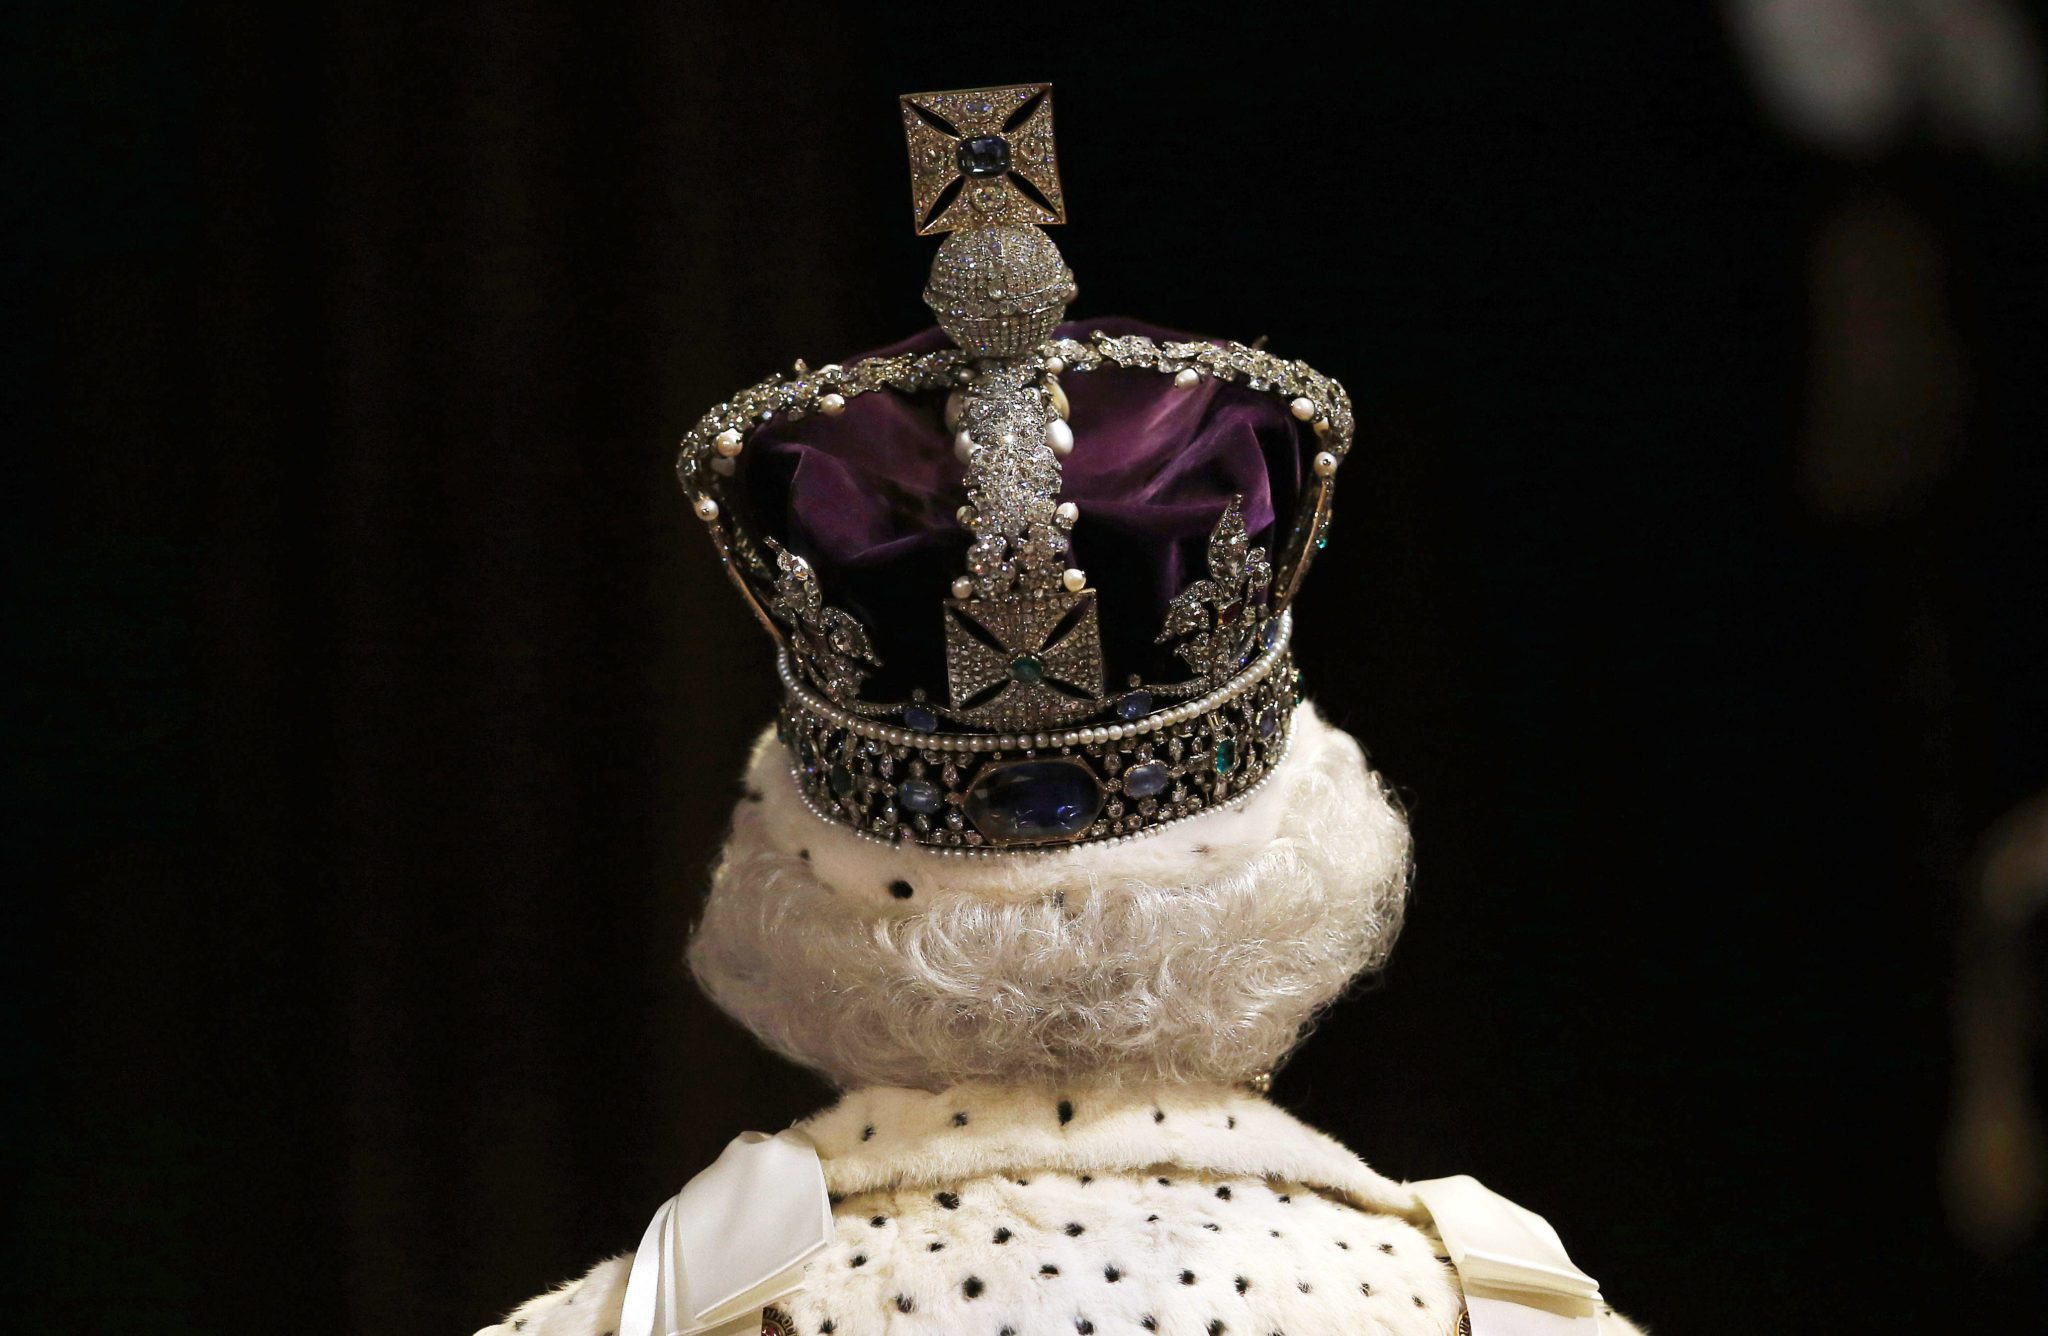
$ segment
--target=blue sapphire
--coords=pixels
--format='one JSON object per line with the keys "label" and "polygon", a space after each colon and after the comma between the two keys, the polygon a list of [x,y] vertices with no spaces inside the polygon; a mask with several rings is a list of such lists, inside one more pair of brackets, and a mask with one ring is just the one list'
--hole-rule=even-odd
{"label": "blue sapphire", "polygon": [[1279,712],[1277,706],[1269,705],[1259,715],[1257,721],[1257,729],[1261,738],[1269,739],[1277,732],[1279,724]]}
{"label": "blue sapphire", "polygon": [[1133,766],[1124,776],[1124,790],[1129,796],[1140,799],[1153,797],[1164,791],[1170,781],[1170,769],[1164,762],[1152,761]]}
{"label": "blue sapphire", "polygon": [[1263,645],[1269,651],[1275,648],[1280,639],[1281,623],[1280,618],[1276,617],[1266,621],[1261,633]]}
{"label": "blue sapphire", "polygon": [[976,179],[1000,176],[1008,172],[1011,165],[1011,149],[1006,139],[1000,135],[987,135],[960,140],[956,148],[956,163],[960,172],[967,177]]}
{"label": "blue sapphire", "polygon": [[935,713],[924,705],[912,704],[905,707],[902,712],[902,720],[907,727],[915,731],[929,733],[937,729],[939,721]]}
{"label": "blue sapphire", "polygon": [[942,804],[943,792],[937,784],[927,779],[919,778],[905,779],[898,789],[898,796],[901,806],[912,813],[928,815],[937,812]]}
{"label": "blue sapphire", "polygon": [[1115,704],[1114,711],[1118,718],[1126,722],[1133,722],[1146,716],[1152,711],[1153,699],[1151,692],[1136,690],[1123,695]]}
{"label": "blue sapphire", "polygon": [[984,838],[997,845],[1056,842],[1074,839],[1086,831],[1098,816],[1106,800],[1099,780],[1085,763],[1072,757],[996,763],[983,771],[969,788],[964,805],[965,815]]}

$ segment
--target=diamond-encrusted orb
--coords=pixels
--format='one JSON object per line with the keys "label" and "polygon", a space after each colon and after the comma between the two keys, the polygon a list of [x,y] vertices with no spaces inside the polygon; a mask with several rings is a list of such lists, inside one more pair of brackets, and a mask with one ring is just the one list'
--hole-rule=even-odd
{"label": "diamond-encrusted orb", "polygon": [[1050,338],[1073,294],[1073,278],[1056,246],[1042,229],[1028,224],[1000,224],[951,232],[936,254],[924,297],[938,322],[960,347],[976,357],[1009,357],[1026,355]]}
{"label": "diamond-encrusted orb", "polygon": [[1002,135],[985,135],[960,140],[956,147],[956,164],[962,174],[970,178],[982,178],[1002,176],[1011,169],[1011,152],[1009,142]]}
{"label": "diamond-encrusted orb", "polygon": [[1141,799],[1153,797],[1164,791],[1170,780],[1170,769],[1164,762],[1152,761],[1134,766],[1125,773],[1123,783],[1126,794],[1132,797]]}
{"label": "diamond-encrusted orb", "polygon": [[984,838],[997,846],[1068,842],[1084,834],[1100,813],[1106,799],[1100,782],[1087,764],[1073,757],[995,763],[984,770],[969,788],[963,808],[967,818]]}
{"label": "diamond-encrusted orb", "polygon": [[904,809],[916,814],[929,815],[939,811],[943,800],[943,792],[935,782],[921,778],[912,778],[904,781],[898,788],[898,800]]}

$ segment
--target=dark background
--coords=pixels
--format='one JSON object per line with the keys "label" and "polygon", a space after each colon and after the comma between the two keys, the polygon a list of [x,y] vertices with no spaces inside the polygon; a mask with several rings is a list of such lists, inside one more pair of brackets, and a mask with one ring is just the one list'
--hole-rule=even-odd
{"label": "dark background", "polygon": [[[1547,1215],[1615,1302],[1661,1332],[2036,1330],[2043,1245],[1987,1262],[1956,1243],[1937,1194],[1960,901],[1984,829],[2048,780],[2048,497],[2043,175],[1914,139],[1850,165],[1773,130],[1717,14],[1622,4],[1431,8],[1426,14],[1032,6],[916,12],[876,6],[14,6],[9,12],[10,528],[16,847],[32,861],[9,897],[18,1035],[13,1330],[460,1333],[636,1239],[649,1211],[742,1127],[774,1128],[829,1098],[702,1003],[679,960],[749,739],[772,708],[770,659],[672,485],[672,444],[703,408],[793,357],[837,358],[913,331],[931,242],[910,235],[897,92],[1053,78],[1081,316],[1124,313],[1303,354],[1350,386],[1364,424],[1331,549],[1308,584],[1298,644],[1310,685],[1411,804],[1422,870],[1404,943],[1384,981],[1340,1006],[1277,1084],[1277,1098],[1398,1177],[1467,1171]],[[1904,473],[1809,452],[1818,266],[1860,271],[1824,240],[1859,200],[1903,228],[1936,312],[1861,312],[1963,378],[1908,424],[1876,412],[1869,458],[1922,460]]]}

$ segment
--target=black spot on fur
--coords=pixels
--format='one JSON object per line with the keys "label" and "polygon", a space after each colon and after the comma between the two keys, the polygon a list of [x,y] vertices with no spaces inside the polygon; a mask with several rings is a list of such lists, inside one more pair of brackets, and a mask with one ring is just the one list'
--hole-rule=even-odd
{"label": "black spot on fur", "polygon": [[942,1241],[934,1241],[928,1245],[928,1252],[935,1252],[943,1250],[947,1245]]}
{"label": "black spot on fur", "polygon": [[1013,1237],[1011,1229],[1005,1227],[1001,1227],[996,1230],[992,1242],[998,1245],[1005,1244]]}
{"label": "black spot on fur", "polygon": [[935,1194],[934,1199],[941,1207],[947,1210],[957,1210],[960,1205],[960,1199],[957,1194],[950,1191],[943,1191]]}
{"label": "black spot on fur", "polygon": [[906,880],[898,879],[890,883],[889,892],[895,899],[910,899],[914,894],[914,887]]}
{"label": "black spot on fur", "polygon": [[748,789],[745,793],[745,800],[750,803],[759,803],[765,800],[763,792],[757,789]]}
{"label": "black spot on fur", "polygon": [[865,1265],[868,1259],[865,1254],[856,1254],[850,1260],[850,1266],[858,1268]]}
{"label": "black spot on fur", "polygon": [[800,859],[807,862],[811,860],[811,856],[810,852],[807,848],[800,850],[798,855]]}
{"label": "black spot on fur", "polygon": [[882,1215],[876,1215],[870,1219],[869,1223],[871,1227],[878,1228],[885,1226],[887,1222],[887,1217]]}
{"label": "black spot on fur", "polygon": [[1064,1126],[1071,1122],[1074,1115],[1074,1110],[1071,1101],[1061,1100],[1057,1107],[1058,1119],[1060,1124]]}
{"label": "black spot on fur", "polygon": [[1208,1336],[1222,1336],[1226,1329],[1225,1325],[1221,1319],[1212,1319],[1206,1329]]}
{"label": "black spot on fur", "polygon": [[1156,1318],[1151,1315],[1146,1315],[1141,1320],[1141,1324],[1147,1331],[1156,1331],[1158,1326]]}
{"label": "black spot on fur", "polygon": [[1382,1243],[1378,1245],[1378,1251],[1387,1255],[1393,1255],[1395,1252],[1395,1246],[1391,1243]]}
{"label": "black spot on fur", "polygon": [[907,1295],[896,1295],[894,1302],[897,1309],[900,1313],[908,1314],[915,1309],[915,1301]]}
{"label": "black spot on fur", "polygon": [[1122,1278],[1123,1272],[1115,1265],[1105,1266],[1104,1277],[1107,1283],[1116,1283]]}
{"label": "black spot on fur", "polygon": [[821,1323],[818,1329],[820,1336],[832,1336],[836,1331],[836,1322],[828,1318]]}
{"label": "black spot on fur", "polygon": [[952,1116],[952,1125],[956,1127],[963,1127],[967,1125],[969,1121],[969,1115],[964,1111],[957,1111]]}
{"label": "black spot on fur", "polygon": [[1156,1124],[1163,1123],[1167,1115],[1162,1110],[1156,1109],[1153,1112],[1153,1120]]}
{"label": "black spot on fur", "polygon": [[1179,1275],[1179,1283],[1185,1286],[1190,1286],[1196,1283],[1197,1276],[1190,1270],[1182,1270]]}
{"label": "black spot on fur", "polygon": [[1246,1293],[1250,1287],[1250,1283],[1246,1277],[1240,1275],[1234,1279],[1234,1286],[1238,1294],[1242,1295]]}
{"label": "black spot on fur", "polygon": [[1092,1336],[1095,1330],[1093,1323],[1084,1317],[1077,1318],[1075,1324],[1077,1332],[1082,1336]]}
{"label": "black spot on fur", "polygon": [[1303,1294],[1308,1294],[1312,1292],[1312,1286],[1310,1282],[1304,1281],[1297,1281],[1297,1287],[1298,1291]]}
{"label": "black spot on fur", "polygon": [[967,1299],[974,1299],[980,1296],[984,1290],[984,1283],[977,1277],[970,1276],[962,1284],[963,1293]]}
{"label": "black spot on fur", "polygon": [[1215,1196],[1222,1200],[1230,1200],[1233,1194],[1229,1186],[1225,1185],[1218,1187],[1215,1191]]}
{"label": "black spot on fur", "polygon": [[1070,1237],[1077,1237],[1084,1233],[1085,1227],[1081,1224],[1077,1222],[1070,1222],[1064,1228],[1064,1233]]}
{"label": "black spot on fur", "polygon": [[1047,1263],[1040,1266],[1039,1271],[1040,1276],[1058,1276],[1061,1272],[1055,1264]]}
{"label": "black spot on fur", "polygon": [[872,1139],[877,1129],[871,1124],[865,1126],[861,1135],[861,1140],[865,1142]]}

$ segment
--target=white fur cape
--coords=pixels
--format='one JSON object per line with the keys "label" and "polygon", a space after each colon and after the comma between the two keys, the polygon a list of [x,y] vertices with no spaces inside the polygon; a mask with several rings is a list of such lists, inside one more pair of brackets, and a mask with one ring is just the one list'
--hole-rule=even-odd
{"label": "white fur cape", "polygon": [[[803,1290],[777,1303],[799,1336],[1307,1336],[1454,1336],[1464,1307],[1456,1276],[1410,1192],[1264,1100],[1225,1088],[1181,1084],[1032,1090],[973,1085],[936,1093],[896,1089],[859,1090],[799,1127],[817,1145],[834,1199],[835,1241],[810,1265]],[[606,1336],[615,1331],[631,1257],[620,1257],[521,1307],[490,1332],[542,1336]],[[1635,1329],[1609,1312],[1599,1322],[1599,1336],[1629,1336]]]}

